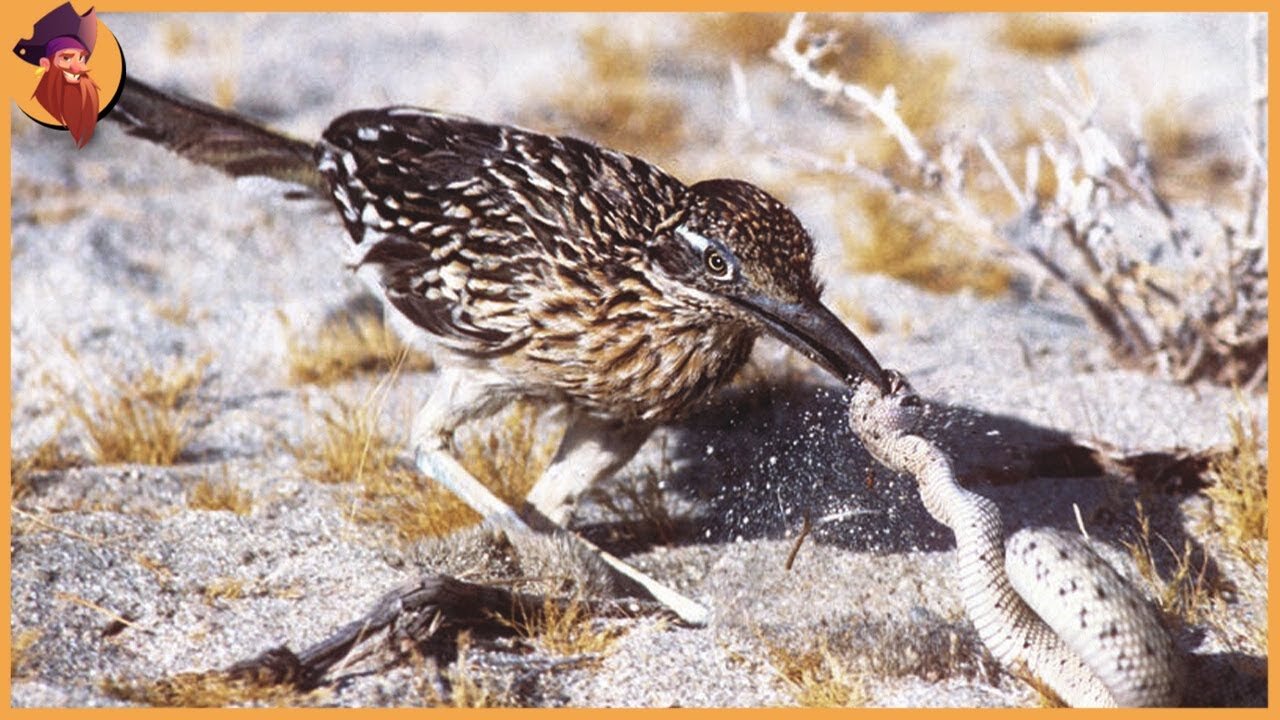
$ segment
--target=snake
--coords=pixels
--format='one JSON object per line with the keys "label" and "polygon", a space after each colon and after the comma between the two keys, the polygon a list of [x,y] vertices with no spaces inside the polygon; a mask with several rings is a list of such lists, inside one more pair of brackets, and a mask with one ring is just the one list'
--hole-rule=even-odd
{"label": "snake", "polygon": [[1022,529],[1007,540],[996,503],[959,485],[948,456],[922,435],[928,409],[901,374],[890,370],[890,390],[886,395],[875,382],[856,382],[849,410],[849,425],[874,458],[895,472],[915,476],[922,502],[931,516],[954,532],[958,560],[956,567],[965,611],[990,654],[1014,675],[1029,675],[1068,705],[1078,707],[1174,706],[1179,703],[1184,669],[1173,642],[1147,599],[1094,551],[1080,534],[1045,528]]}

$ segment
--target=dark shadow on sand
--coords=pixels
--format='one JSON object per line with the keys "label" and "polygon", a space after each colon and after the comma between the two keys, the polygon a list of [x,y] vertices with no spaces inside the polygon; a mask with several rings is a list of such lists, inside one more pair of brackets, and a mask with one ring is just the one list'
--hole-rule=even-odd
{"label": "dark shadow on sand", "polygon": [[[691,545],[795,537],[806,514],[813,520],[810,540],[858,552],[895,553],[945,550],[955,546],[951,532],[933,519],[923,507],[913,479],[890,472],[873,460],[844,422],[849,394],[833,386],[793,383],[727,389],[678,426],[667,428],[666,452],[670,467],[662,487],[668,505],[690,508],[659,527],[643,517],[580,523],[577,530],[617,554],[626,555],[657,545]],[[1155,481],[1107,472],[1106,460],[1065,433],[1006,416],[926,400],[929,407],[929,434],[950,455],[960,481],[971,490],[990,497],[1000,508],[1007,535],[1025,527],[1053,527],[1070,531],[1078,528],[1073,505],[1078,506],[1091,537],[1116,546],[1135,540],[1138,526],[1135,501],[1140,501],[1151,520],[1151,538],[1158,571],[1168,578],[1177,558],[1168,548],[1182,549],[1189,540],[1197,564],[1205,557],[1202,548],[1179,527],[1178,503],[1197,483],[1181,474],[1154,474]],[[635,483],[634,471],[608,482],[602,493],[615,483]],[[1219,574],[1210,561],[1206,571],[1210,581]]]}

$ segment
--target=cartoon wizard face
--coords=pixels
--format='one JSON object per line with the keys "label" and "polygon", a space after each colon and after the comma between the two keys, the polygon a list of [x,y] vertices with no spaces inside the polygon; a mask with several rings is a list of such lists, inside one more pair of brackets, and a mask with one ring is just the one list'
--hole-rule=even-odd
{"label": "cartoon wizard face", "polygon": [[66,126],[78,147],[83,147],[91,137],[100,112],[99,87],[89,75],[87,64],[97,39],[98,21],[93,7],[80,16],[69,1],[51,11],[36,23],[32,37],[18,42],[13,51],[19,58],[37,67],[38,84],[33,96],[56,121]]}

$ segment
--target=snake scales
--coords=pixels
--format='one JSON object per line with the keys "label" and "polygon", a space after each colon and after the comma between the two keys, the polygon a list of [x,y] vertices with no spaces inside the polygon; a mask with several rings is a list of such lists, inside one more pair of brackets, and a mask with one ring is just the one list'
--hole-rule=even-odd
{"label": "snake scales", "polygon": [[1179,702],[1181,671],[1174,645],[1145,599],[1076,535],[1048,529],[1024,529],[1009,539],[1006,549],[1000,513],[994,503],[959,486],[946,455],[918,434],[925,407],[901,377],[895,374],[892,393],[884,396],[872,382],[858,385],[850,409],[850,424],[872,454],[889,468],[916,477],[926,510],[955,533],[964,606],[984,644],[1005,667],[1030,673],[1071,706],[1167,706]]}

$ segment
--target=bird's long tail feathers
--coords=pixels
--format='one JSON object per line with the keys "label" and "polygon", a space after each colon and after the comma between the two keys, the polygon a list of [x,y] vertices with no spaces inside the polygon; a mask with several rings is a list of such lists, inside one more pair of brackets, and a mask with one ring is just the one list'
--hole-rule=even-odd
{"label": "bird's long tail feathers", "polygon": [[236,178],[262,178],[286,184],[281,189],[286,197],[328,197],[328,185],[316,169],[313,144],[289,137],[256,124],[240,116],[205,103],[159,90],[133,78],[128,78],[120,98],[108,117],[124,126],[127,133],[159,144],[194,162],[214,167]]}

